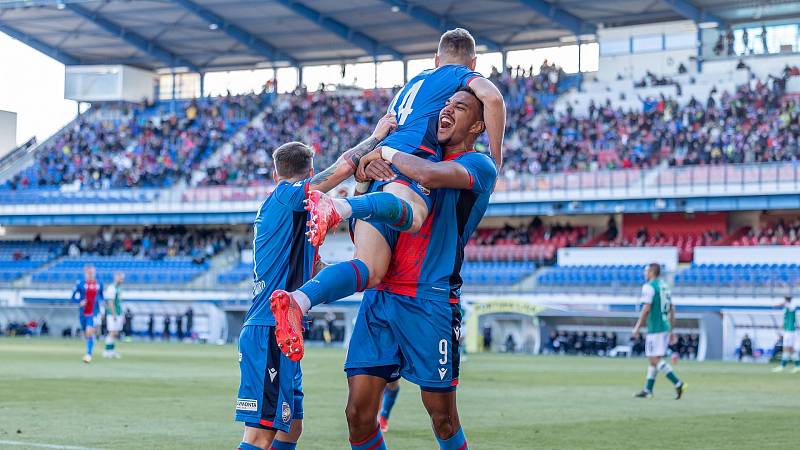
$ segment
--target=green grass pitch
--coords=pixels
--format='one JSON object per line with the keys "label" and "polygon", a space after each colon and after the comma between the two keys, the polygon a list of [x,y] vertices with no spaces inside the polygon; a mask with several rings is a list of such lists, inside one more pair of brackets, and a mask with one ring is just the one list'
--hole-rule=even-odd
{"label": "green grass pitch", "polygon": [[[798,448],[800,437],[800,374],[772,374],[766,365],[707,362],[680,362],[675,371],[688,382],[688,391],[682,401],[674,401],[671,385],[660,375],[653,399],[633,399],[631,394],[641,388],[645,371],[645,360],[476,354],[463,364],[459,397],[460,412],[471,449],[596,449],[773,448]],[[110,361],[99,358],[89,365],[81,363],[82,341],[72,341],[0,338],[0,448],[30,448],[24,443],[77,447],[99,449],[234,449],[241,436],[241,425],[231,421],[238,378],[236,347],[229,346],[136,343],[120,345],[123,359]],[[303,363],[305,391],[305,429],[299,449],[348,449],[345,417],[346,381],[341,369],[343,349],[309,349]],[[417,388],[404,382],[386,439],[389,449],[436,449]]]}

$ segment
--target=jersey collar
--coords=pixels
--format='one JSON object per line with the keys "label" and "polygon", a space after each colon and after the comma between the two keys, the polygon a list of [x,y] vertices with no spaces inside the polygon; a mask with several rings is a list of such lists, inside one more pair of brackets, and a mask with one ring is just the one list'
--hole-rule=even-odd
{"label": "jersey collar", "polygon": [[446,161],[450,161],[456,159],[462,155],[469,153],[475,152],[477,150],[473,149],[469,149],[467,150],[462,152],[454,153],[446,155],[445,156],[443,160]]}

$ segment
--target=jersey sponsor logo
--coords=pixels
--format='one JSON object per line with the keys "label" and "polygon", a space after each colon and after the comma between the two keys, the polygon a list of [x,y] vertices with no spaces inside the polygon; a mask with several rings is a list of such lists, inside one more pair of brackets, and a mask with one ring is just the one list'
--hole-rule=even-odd
{"label": "jersey sponsor logo", "polygon": [[291,416],[291,411],[290,407],[287,402],[283,402],[282,406],[282,410],[281,417],[283,422],[287,422],[290,420]]}
{"label": "jersey sponsor logo", "polygon": [[247,411],[258,411],[258,404],[257,400],[251,399],[246,399],[238,398],[236,404],[236,410]]}
{"label": "jersey sponsor logo", "polygon": [[268,370],[270,378],[270,381],[273,382],[277,374],[277,370],[274,368],[269,368]]}
{"label": "jersey sponsor logo", "polygon": [[453,330],[454,334],[457,339],[460,339],[460,327],[454,327]]}
{"label": "jersey sponsor logo", "polygon": [[447,372],[447,368],[439,368],[438,370],[440,377],[441,380],[443,380]]}

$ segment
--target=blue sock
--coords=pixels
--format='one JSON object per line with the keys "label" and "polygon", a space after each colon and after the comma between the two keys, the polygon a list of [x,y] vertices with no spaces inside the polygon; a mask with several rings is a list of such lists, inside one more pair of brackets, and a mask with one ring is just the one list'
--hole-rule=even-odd
{"label": "blue sock", "polygon": [[409,203],[390,193],[384,192],[374,192],[372,193],[346,198],[352,209],[352,213],[351,217],[358,219],[369,219],[373,221],[387,224],[390,227],[399,231],[405,231],[411,228],[413,221],[413,212]]}
{"label": "blue sock", "polygon": [[393,390],[388,387],[387,386],[384,390],[382,405],[380,416],[388,419],[397,397],[400,389],[399,386]]}
{"label": "blue sock", "polygon": [[237,448],[237,450],[264,450],[258,447],[242,441]]}
{"label": "blue sock", "polygon": [[466,438],[462,426],[455,434],[449,438],[445,440],[436,437],[438,443],[441,450],[468,450]]}
{"label": "blue sock", "polygon": [[299,288],[310,300],[312,306],[335,301],[366,289],[369,273],[367,266],[361,261],[357,259],[330,265],[320,272],[312,279]]}
{"label": "blue sock", "polygon": [[350,444],[352,450],[386,450],[387,448],[379,426],[371,436],[367,439],[357,443],[351,441]]}
{"label": "blue sock", "polygon": [[270,450],[295,450],[298,443],[293,443],[277,440],[279,439],[273,439],[272,446],[271,444]]}
{"label": "blue sock", "polygon": [[93,351],[95,337],[94,339],[94,336],[90,336],[86,339],[86,343],[87,353],[88,355],[92,355]]}

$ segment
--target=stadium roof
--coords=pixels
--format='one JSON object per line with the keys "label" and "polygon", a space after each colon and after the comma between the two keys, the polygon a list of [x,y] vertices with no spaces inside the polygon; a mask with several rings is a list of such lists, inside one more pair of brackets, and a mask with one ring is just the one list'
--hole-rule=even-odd
{"label": "stadium roof", "polygon": [[0,0],[0,30],[66,64],[126,64],[154,70],[173,67],[205,72],[242,68],[307,65],[423,57],[433,55],[441,31],[458,26],[468,28],[476,38],[480,50],[491,51],[552,46],[576,37],[591,41],[596,28],[661,22],[684,19],[723,24],[749,23],[800,17],[800,2],[779,0],[764,2],[748,0],[485,0],[158,0]]}

